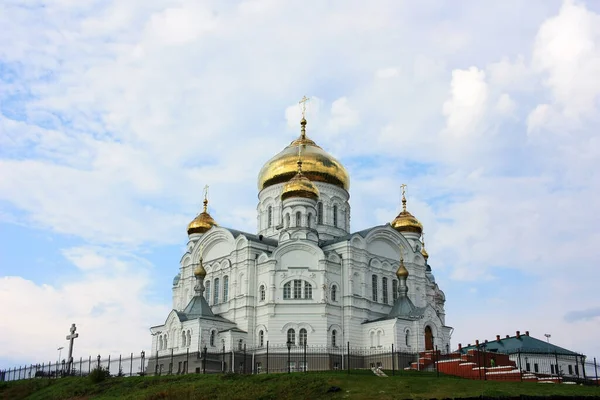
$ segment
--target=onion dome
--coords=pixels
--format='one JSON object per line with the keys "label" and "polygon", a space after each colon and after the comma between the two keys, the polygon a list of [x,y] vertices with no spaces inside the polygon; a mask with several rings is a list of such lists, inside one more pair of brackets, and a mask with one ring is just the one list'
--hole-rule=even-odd
{"label": "onion dome", "polygon": [[204,279],[207,273],[202,263],[202,259],[201,257],[200,262],[193,272],[195,277],[197,278]]}
{"label": "onion dome", "polygon": [[429,256],[429,255],[425,248],[424,237],[424,232],[422,235],[422,244],[421,253],[425,260],[426,261],[428,260]]}
{"label": "onion dome", "polygon": [[319,192],[317,187],[303,174],[302,167],[303,163],[300,157],[297,162],[297,174],[284,185],[281,196],[281,200],[283,201],[289,198],[293,198],[297,197],[306,198],[314,200],[317,200],[319,196]]}
{"label": "onion dome", "polygon": [[217,224],[207,211],[208,201],[206,197],[203,202],[204,207],[202,212],[196,216],[196,218],[189,223],[187,229],[188,235],[195,234],[202,234],[208,231],[212,227],[217,225]]}
{"label": "onion dome", "polygon": [[404,278],[405,279],[408,277],[409,273],[404,264],[403,258],[401,258],[400,261],[400,265],[396,273],[396,276],[400,279]]}
{"label": "onion dome", "polygon": [[306,136],[305,128],[307,123],[305,118],[301,119],[301,134],[299,138],[293,141],[279,153],[269,160],[262,168],[259,174],[258,181],[258,189],[260,190],[276,184],[287,182],[294,178],[297,172],[296,162],[299,148],[301,148],[303,156],[303,174],[308,180],[316,182],[323,182],[335,185],[348,191],[350,182],[348,173],[339,161],[326,152],[313,141]]}
{"label": "onion dome", "polygon": [[405,185],[403,185],[402,201],[403,209],[391,223],[391,226],[399,232],[407,232],[416,233],[420,235],[423,230],[423,226],[411,213],[407,211],[406,207],[406,203],[405,190],[404,192]]}

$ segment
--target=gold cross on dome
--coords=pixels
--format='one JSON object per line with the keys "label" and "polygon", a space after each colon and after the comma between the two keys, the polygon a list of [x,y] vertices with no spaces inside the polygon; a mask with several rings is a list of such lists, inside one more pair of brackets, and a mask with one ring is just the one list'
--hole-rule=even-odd
{"label": "gold cross on dome", "polygon": [[305,96],[303,96],[303,97],[299,102],[302,108],[302,118],[305,119],[306,109],[306,104],[310,99]]}
{"label": "gold cross on dome", "polygon": [[402,196],[405,196],[406,189],[407,185],[403,183],[404,184],[401,184]]}

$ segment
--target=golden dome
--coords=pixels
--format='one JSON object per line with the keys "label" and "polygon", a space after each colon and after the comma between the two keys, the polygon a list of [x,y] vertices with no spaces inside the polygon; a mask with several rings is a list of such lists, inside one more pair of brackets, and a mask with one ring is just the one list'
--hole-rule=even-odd
{"label": "golden dome", "polygon": [[198,216],[188,224],[187,231],[188,235],[199,233],[202,234],[209,230],[212,226],[217,226],[217,224],[207,211],[208,200],[205,197],[204,204],[204,208],[202,213],[198,214]]}
{"label": "golden dome", "polygon": [[197,277],[203,279],[204,279],[207,273],[203,266],[202,261],[202,259],[200,259],[200,261],[199,265],[195,268],[193,272],[195,277]]}
{"label": "golden dome", "polygon": [[400,232],[409,232],[416,233],[420,235],[423,230],[423,226],[411,213],[406,210],[406,199],[404,189],[405,185],[403,185],[403,189],[402,198],[403,209],[390,224],[395,229]]}
{"label": "golden dome", "polygon": [[281,201],[294,197],[308,198],[313,200],[317,200],[319,196],[319,192],[317,187],[302,173],[302,161],[298,159],[298,170],[295,176],[288,182],[284,185],[281,197]]}
{"label": "golden dome", "polygon": [[305,132],[306,120],[303,118],[301,122],[301,134],[299,138],[293,141],[279,153],[269,160],[262,168],[259,174],[258,181],[258,188],[261,190],[272,185],[289,181],[296,175],[297,171],[296,165],[297,159],[298,149],[300,146],[302,151],[303,171],[304,176],[311,181],[324,182],[332,184],[349,191],[349,177],[348,173],[341,163],[326,152],[313,141],[307,137]]}
{"label": "golden dome", "polygon": [[396,273],[396,274],[399,279],[402,278],[407,278],[409,274],[409,273],[404,264],[403,258],[401,258],[400,261],[400,265]]}
{"label": "golden dome", "polygon": [[424,246],[423,246],[421,250],[421,253],[425,259],[426,260],[428,259],[429,255]]}

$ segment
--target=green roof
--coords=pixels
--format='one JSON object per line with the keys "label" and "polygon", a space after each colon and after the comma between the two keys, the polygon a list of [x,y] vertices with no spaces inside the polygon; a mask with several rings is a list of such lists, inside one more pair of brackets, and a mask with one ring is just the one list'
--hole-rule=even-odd
{"label": "green roof", "polygon": [[[580,355],[577,353],[566,349],[528,335],[521,335],[517,338],[516,336],[490,341],[486,343],[480,343],[478,348],[482,349],[484,348],[488,351],[510,354],[519,352],[526,353],[554,353],[566,355]],[[459,351],[463,354],[472,349],[477,349],[477,346],[465,346]]]}

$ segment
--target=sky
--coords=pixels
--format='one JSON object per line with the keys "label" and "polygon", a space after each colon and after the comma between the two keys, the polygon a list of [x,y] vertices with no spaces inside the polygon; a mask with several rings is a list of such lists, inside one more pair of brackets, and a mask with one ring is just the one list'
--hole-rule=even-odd
{"label": "sky", "polygon": [[171,284],[187,242],[186,225],[201,209],[203,185],[210,185],[210,213],[221,226],[256,232],[257,178],[261,165],[299,135],[300,98],[310,96],[307,134],[346,166],[351,178],[352,232],[391,221],[400,209],[400,183],[408,184],[408,209],[423,223],[432,270],[446,297],[446,323],[454,328],[451,347],[523,331],[569,349],[600,358],[599,244],[600,240],[600,137],[600,3],[571,0],[485,1],[319,1],[285,2],[274,0],[223,1],[169,0],[87,1],[57,0],[4,0],[0,6],[0,225],[0,368],[57,359],[71,323],[79,327],[74,356],[127,354],[151,348],[149,327],[163,322],[171,308]]}

